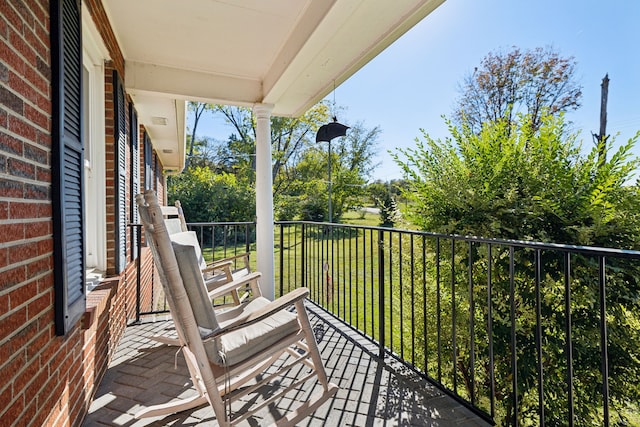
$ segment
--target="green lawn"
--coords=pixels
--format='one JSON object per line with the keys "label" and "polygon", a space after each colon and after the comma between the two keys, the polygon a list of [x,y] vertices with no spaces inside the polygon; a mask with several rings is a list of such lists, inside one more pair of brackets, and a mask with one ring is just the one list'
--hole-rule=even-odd
{"label": "green lawn", "polygon": [[354,225],[373,226],[380,226],[380,215],[367,212],[363,212],[358,210],[359,211],[349,211],[343,215],[340,222],[344,224]]}

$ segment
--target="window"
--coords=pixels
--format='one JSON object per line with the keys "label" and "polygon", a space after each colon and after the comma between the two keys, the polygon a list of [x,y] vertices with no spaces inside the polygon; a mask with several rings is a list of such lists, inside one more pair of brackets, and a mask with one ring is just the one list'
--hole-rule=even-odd
{"label": "window", "polygon": [[86,299],[85,280],[84,216],[83,181],[84,170],[83,139],[83,87],[81,13],[80,2],[75,0],[52,0],[50,4],[51,34],[52,98],[52,188],[54,255],[55,330],[57,335],[64,335],[72,328],[84,312]]}
{"label": "window", "polygon": [[145,131],[144,138],[144,154],[145,172],[144,176],[145,184],[145,190],[155,189],[154,185],[155,181],[153,163],[153,149],[152,144],[149,137]]}
{"label": "window", "polygon": [[86,217],[92,220],[85,222],[85,250],[87,291],[91,289],[100,282],[107,267],[106,233],[105,184],[106,180],[105,175],[105,123],[104,62],[109,58],[108,52],[88,11],[84,7],[82,21],[83,69],[83,97],[84,177],[85,181],[84,185],[85,213]]}

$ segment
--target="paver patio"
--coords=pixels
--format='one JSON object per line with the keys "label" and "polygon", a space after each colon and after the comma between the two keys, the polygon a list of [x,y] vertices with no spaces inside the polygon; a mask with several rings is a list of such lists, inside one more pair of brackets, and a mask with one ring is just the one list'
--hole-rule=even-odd
{"label": "paver patio", "polygon": [[[486,422],[434,386],[391,358],[379,360],[375,346],[340,322],[310,306],[309,313],[329,379],[340,387],[339,392],[299,425],[308,426],[489,426]],[[212,408],[207,405],[188,411],[160,418],[135,419],[133,415],[144,406],[167,402],[178,397],[186,397],[195,394],[187,370],[184,358],[177,348],[160,344],[150,338],[155,335],[171,333],[172,321],[155,318],[128,327],[93,401],[83,426],[176,426],[217,425]],[[283,412],[287,411],[289,400],[285,398],[265,408],[255,416],[248,419],[243,425],[259,426],[269,424]],[[312,382],[302,389],[290,393],[291,398],[305,400],[311,394]],[[259,401],[263,396],[248,396],[249,401]],[[234,406],[231,410],[242,412],[242,406]]]}

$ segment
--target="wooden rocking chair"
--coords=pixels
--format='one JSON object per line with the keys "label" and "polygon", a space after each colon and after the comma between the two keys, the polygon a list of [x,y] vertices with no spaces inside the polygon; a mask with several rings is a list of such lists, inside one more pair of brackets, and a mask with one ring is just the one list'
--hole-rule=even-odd
{"label": "wooden rocking chair", "polygon": [[[161,208],[167,230],[173,241],[192,245],[196,242],[196,251],[199,258],[207,289],[212,294],[221,295],[217,291],[219,287],[234,280],[245,279],[251,274],[249,255],[248,252],[238,254],[208,263],[205,262],[195,232],[188,229],[185,216],[179,200],[176,200],[174,206],[161,206]],[[238,305],[251,297],[260,296],[259,294],[251,293],[251,288],[246,287],[243,289],[234,289],[230,292],[233,300],[233,305]]]}
{"label": "wooden rocking chair", "polygon": [[[304,304],[308,292],[307,288],[300,288],[272,302],[260,296],[219,316],[207,300],[204,282],[193,246],[171,242],[154,191],[149,191],[136,197],[145,231],[166,293],[178,336],[192,381],[198,393],[194,398],[147,408],[137,414],[136,418],[164,415],[182,411],[207,403],[211,405],[220,426],[232,426],[250,417],[258,411],[307,381],[316,379],[322,389],[310,399],[276,421],[274,425],[291,426],[310,414],[337,392],[337,386],[328,382]],[[233,415],[226,411],[226,405],[231,406],[232,402],[251,393],[300,364],[309,368],[310,372],[299,371],[303,376],[245,412]],[[245,385],[254,379],[256,384]],[[282,358],[282,363],[275,363]]]}

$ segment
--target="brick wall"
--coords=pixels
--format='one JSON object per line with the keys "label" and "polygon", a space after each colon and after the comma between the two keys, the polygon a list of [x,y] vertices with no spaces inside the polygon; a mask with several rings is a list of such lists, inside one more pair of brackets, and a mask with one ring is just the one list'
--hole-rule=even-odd
{"label": "brick wall", "polygon": [[8,0],[0,3],[0,379],[0,420],[15,420],[16,424],[39,425],[59,412],[69,411],[69,398],[57,399],[64,394],[77,398],[78,389],[70,386],[73,377],[78,375],[77,370],[69,368],[78,355],[73,346],[81,334],[75,330],[65,341],[55,337],[53,319],[53,267],[50,186],[51,115],[49,18],[47,2],[33,2],[27,7],[22,1]]}
{"label": "brick wall", "polygon": [[93,21],[101,35],[107,49],[112,60],[112,65],[118,72],[123,77],[125,65],[124,57],[111,27],[109,23],[107,15],[102,4],[101,0],[83,0],[83,6],[86,7],[93,19]]}
{"label": "brick wall", "polygon": [[[136,263],[130,263],[120,276],[110,278],[88,295],[87,314],[65,337],[57,337],[54,331],[54,298],[51,190],[51,89],[49,25],[49,4],[47,0],[1,0],[0,5],[0,425],[33,426],[80,426],[88,404],[125,328],[127,319],[135,316]],[[84,5],[91,11],[113,59],[110,69],[118,69],[124,80],[124,60],[99,0],[84,0]],[[149,251],[144,247],[142,252],[143,278],[150,281],[152,269]],[[107,188],[113,188],[113,167],[109,165],[109,154],[113,163],[113,150],[107,149]],[[107,104],[106,141],[113,144],[113,121]],[[113,234],[107,234],[107,241],[113,241]],[[107,89],[107,99],[114,92]]]}
{"label": "brick wall", "polygon": [[111,276],[115,274],[116,268],[115,263],[116,255],[116,249],[114,240],[116,233],[116,215],[117,211],[116,202],[116,178],[115,174],[116,166],[116,151],[114,89],[113,74],[114,69],[112,61],[105,65],[105,154],[106,166],[105,170],[106,180],[106,193],[105,207],[106,211],[107,237],[107,274]]}

